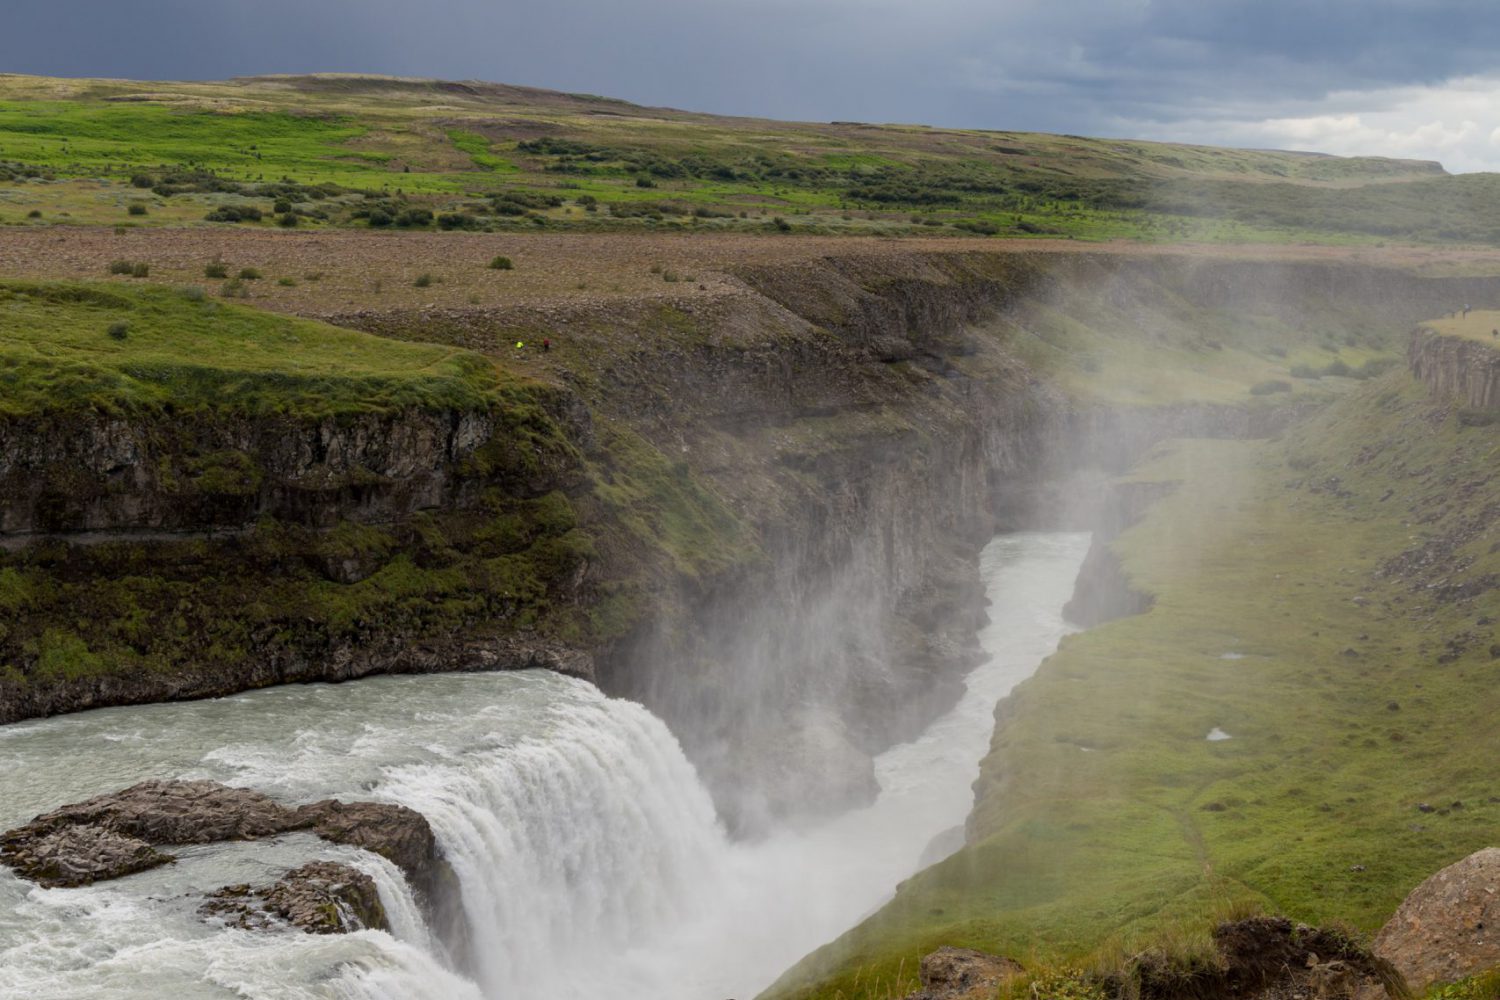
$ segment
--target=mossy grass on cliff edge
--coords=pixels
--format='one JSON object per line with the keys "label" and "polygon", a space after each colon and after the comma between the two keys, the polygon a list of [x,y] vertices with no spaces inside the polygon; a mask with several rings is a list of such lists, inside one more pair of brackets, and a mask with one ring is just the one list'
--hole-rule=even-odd
{"label": "mossy grass on cliff edge", "polygon": [[272,314],[216,300],[198,290],[97,283],[36,283],[0,281],[0,417],[82,409],[110,413],[212,410],[253,415],[281,414],[313,418],[409,408],[487,408],[502,379],[492,362],[470,352],[428,344],[401,343],[312,321]]}
{"label": "mossy grass on cliff edge", "polygon": [[1219,915],[1258,908],[1314,923],[1341,923],[1364,935],[1381,926],[1408,891],[1434,871],[1493,841],[1500,818],[1500,786],[1487,764],[1500,750],[1497,627],[1500,611],[1500,486],[1490,474],[1500,457],[1500,429],[1461,426],[1449,401],[1432,399],[1404,371],[1362,386],[1275,442],[1191,441],[1160,452],[1135,478],[1174,482],[1177,488],[1113,545],[1133,582],[1157,595],[1153,610],[1073,636],[1000,710],[996,739],[984,764],[967,848],[905,883],[889,906],[791,971],[768,997],[897,997],[913,987],[918,957],[941,945],[971,946],[1016,957],[1039,974],[1067,966],[1119,968],[1121,958],[1152,945],[1191,955]]}
{"label": "mossy grass on cliff edge", "polygon": [[1471,340],[1486,344],[1500,352],[1500,310],[1476,310],[1466,315],[1455,315],[1424,322],[1422,326],[1445,336],[1453,336]]}

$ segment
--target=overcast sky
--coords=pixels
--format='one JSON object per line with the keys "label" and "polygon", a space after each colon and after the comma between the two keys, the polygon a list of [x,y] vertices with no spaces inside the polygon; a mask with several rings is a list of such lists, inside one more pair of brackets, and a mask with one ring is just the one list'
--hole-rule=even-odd
{"label": "overcast sky", "polygon": [[347,71],[487,80],[601,94],[647,104],[786,119],[892,121],[1440,159],[1451,171],[1500,170],[1500,15],[1492,0],[526,0],[4,0],[0,15],[0,71],[155,79],[209,79],[270,72]]}

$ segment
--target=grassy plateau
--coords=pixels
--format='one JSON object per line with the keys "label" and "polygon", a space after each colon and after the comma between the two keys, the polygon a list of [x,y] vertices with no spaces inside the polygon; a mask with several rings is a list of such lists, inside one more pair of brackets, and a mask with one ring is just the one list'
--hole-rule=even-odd
{"label": "grassy plateau", "polygon": [[1485,210],[1500,194],[1492,175],[1447,176],[1436,163],[1007,132],[848,122],[788,123],[640,107],[616,100],[495,84],[331,75],[264,77],[197,83],[66,80],[0,74],[0,224],[212,225],[486,230],[663,228],[788,233],[994,235],[1161,241],[1374,243],[1385,240],[1496,244],[1500,230]]}

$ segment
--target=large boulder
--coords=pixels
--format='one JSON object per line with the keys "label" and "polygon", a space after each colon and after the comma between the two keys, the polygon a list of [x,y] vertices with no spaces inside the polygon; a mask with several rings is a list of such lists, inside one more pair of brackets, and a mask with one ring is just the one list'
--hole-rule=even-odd
{"label": "large boulder", "polygon": [[1491,846],[1437,872],[1412,891],[1374,940],[1374,952],[1398,968],[1413,988],[1420,990],[1436,983],[1456,980],[1500,966],[1500,849]]}
{"label": "large boulder", "polygon": [[1025,972],[1023,967],[1013,960],[971,949],[943,947],[921,959],[919,976],[924,989],[908,996],[905,1000],[992,1000],[1003,981]]}
{"label": "large boulder", "polygon": [[208,900],[199,910],[200,914],[245,929],[262,929],[285,923],[309,933],[332,934],[368,929],[390,930],[373,878],[349,866],[333,862],[322,861],[307,864],[288,872],[274,884],[258,888],[245,884],[224,887],[209,894]]}

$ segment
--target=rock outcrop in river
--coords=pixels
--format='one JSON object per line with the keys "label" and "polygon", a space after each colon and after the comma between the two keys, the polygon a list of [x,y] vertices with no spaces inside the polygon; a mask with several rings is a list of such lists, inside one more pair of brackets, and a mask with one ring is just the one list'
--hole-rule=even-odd
{"label": "rock outcrop in river", "polygon": [[[284,805],[259,792],[208,781],[146,781],[123,790],[59,808],[0,835],[0,861],[23,877],[46,887],[79,886],[117,878],[175,861],[162,847],[260,839],[297,831],[312,832],[326,841],[368,849],[400,867],[432,915],[445,884],[452,880],[427,819],[405,806],[382,803],[346,803],[331,799],[297,807]],[[318,862],[299,867],[268,887],[230,886],[213,893],[205,911],[245,926],[263,926],[274,917],[317,933],[386,926],[373,880],[347,865]]]}

